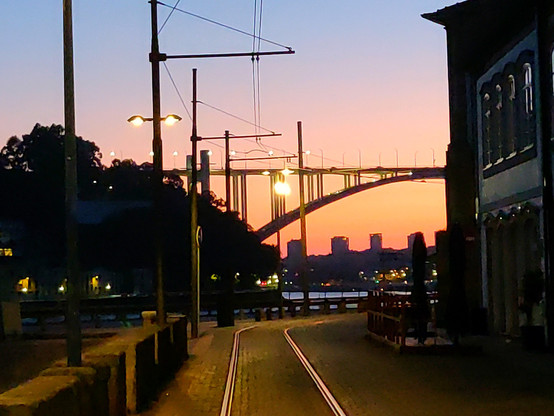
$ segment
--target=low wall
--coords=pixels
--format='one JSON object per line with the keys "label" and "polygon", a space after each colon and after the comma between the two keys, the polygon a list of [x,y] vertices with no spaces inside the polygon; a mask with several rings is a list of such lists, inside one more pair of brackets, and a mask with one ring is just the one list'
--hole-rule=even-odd
{"label": "low wall", "polygon": [[169,379],[187,357],[186,317],[172,317],[164,327],[152,324],[139,328],[132,328],[98,346],[83,352],[81,367],[66,367],[64,362],[58,362],[52,367],[45,370],[37,377],[19,386],[0,395],[0,416],[45,416],[49,415],[78,416],[122,416],[143,411],[157,395],[164,381]]}

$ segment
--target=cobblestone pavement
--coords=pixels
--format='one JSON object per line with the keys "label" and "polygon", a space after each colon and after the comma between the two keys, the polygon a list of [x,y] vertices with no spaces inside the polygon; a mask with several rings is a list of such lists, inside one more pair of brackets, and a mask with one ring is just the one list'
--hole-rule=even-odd
{"label": "cobblestone pavement", "polygon": [[[554,355],[523,352],[517,342],[505,343],[503,339],[486,337],[472,340],[484,345],[484,354],[470,356],[398,354],[369,340],[367,335],[365,314],[345,314],[255,323],[257,327],[242,334],[236,385],[232,411],[233,416],[260,415],[274,416],[289,415],[328,415],[330,411],[281,334],[285,328],[292,327],[290,334],[303,351],[349,416],[488,415],[516,416],[521,415],[554,415]],[[202,326],[200,339],[191,341],[191,357],[152,409],[144,413],[149,416],[160,415],[219,415],[234,331],[255,322],[241,321],[233,328],[215,328],[213,324]]]}

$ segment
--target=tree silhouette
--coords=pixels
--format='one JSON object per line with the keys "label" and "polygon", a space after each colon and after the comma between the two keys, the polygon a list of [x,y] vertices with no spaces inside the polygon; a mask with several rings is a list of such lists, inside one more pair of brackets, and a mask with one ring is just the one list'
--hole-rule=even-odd
{"label": "tree silhouette", "polygon": [[[100,150],[94,143],[77,137],[79,197],[80,201],[90,201],[102,207],[102,212],[93,212],[94,220],[80,227],[80,255],[83,266],[89,268],[103,266],[127,275],[134,268],[154,268],[153,245],[152,192],[153,168],[151,163],[136,164],[132,159],[114,159],[109,167],[102,167]],[[26,225],[27,233],[25,257],[33,260],[35,269],[62,266],[65,254],[64,212],[64,128],[58,125],[47,127],[36,124],[31,133],[18,138],[12,136],[0,151],[0,191],[7,202],[0,206],[0,216],[22,220]],[[269,275],[277,270],[278,257],[273,247],[262,244],[248,226],[238,218],[238,214],[222,212],[223,202],[210,193],[199,198],[199,223],[203,230],[204,240],[201,249],[202,286],[207,289],[217,289],[226,284],[234,284],[236,275],[238,287],[251,288],[258,277]],[[170,174],[164,177],[163,198],[163,224],[165,280],[169,290],[187,290],[190,286],[190,211],[189,200],[179,176]],[[215,281],[211,280],[212,274],[220,278]]]}

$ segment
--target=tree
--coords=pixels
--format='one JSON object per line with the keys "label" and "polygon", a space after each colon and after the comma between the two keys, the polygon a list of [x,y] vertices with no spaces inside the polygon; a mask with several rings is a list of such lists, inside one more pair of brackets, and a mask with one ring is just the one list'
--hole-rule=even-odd
{"label": "tree", "polygon": [[[65,189],[64,184],[64,128],[59,125],[43,126],[36,124],[30,134],[22,135],[22,139],[11,137],[0,151],[0,173],[2,180],[0,185],[2,194],[7,202],[0,206],[0,215],[21,220],[26,224],[27,233],[26,254],[37,265],[53,267],[62,265],[65,253],[64,212]],[[102,171],[99,149],[95,144],[78,137],[77,142],[79,187],[82,196],[90,192]]]}

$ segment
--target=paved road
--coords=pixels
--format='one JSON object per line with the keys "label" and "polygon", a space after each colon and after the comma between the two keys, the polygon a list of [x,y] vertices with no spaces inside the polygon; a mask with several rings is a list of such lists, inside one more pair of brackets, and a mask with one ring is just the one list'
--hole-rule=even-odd
{"label": "paved road", "polygon": [[[255,328],[241,333],[235,392],[233,398],[232,415],[311,415],[327,415],[332,414],[319,392],[283,337],[283,329],[291,327],[289,333],[308,358],[348,416],[392,416],[523,415],[554,415],[554,355],[522,353],[520,347],[497,339],[485,338],[480,340],[485,345],[484,354],[476,356],[447,356],[399,355],[366,339],[365,315],[348,314],[280,321],[262,322]],[[234,330],[254,323],[248,322],[234,328],[210,329],[192,348],[192,357],[159,402],[147,415],[218,415],[220,411]]]}

